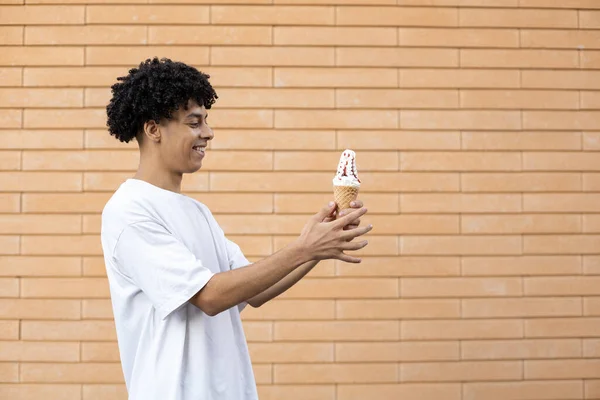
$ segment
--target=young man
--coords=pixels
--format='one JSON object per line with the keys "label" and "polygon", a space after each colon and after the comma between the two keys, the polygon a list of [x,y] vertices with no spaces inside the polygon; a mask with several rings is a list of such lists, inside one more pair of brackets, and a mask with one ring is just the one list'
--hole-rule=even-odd
{"label": "young man", "polygon": [[139,170],[118,188],[103,210],[101,235],[123,371],[130,400],[254,400],[258,397],[240,314],[247,304],[258,307],[291,287],[323,259],[336,259],[354,263],[361,261],[343,252],[363,248],[368,242],[352,240],[369,232],[371,227],[358,227],[360,218],[366,211],[360,202],[355,210],[344,210],[347,214],[334,220],[335,205],[325,207],[309,219],[297,239],[273,255],[251,264],[237,245],[227,238],[206,205],[180,193],[183,174],[197,172],[201,167],[208,141],[213,139],[213,133],[207,124],[208,112],[217,96],[206,75],[185,64],[156,58],[139,65],[112,87],[112,98],[107,107],[109,132],[122,142],[137,140],[140,151]]}

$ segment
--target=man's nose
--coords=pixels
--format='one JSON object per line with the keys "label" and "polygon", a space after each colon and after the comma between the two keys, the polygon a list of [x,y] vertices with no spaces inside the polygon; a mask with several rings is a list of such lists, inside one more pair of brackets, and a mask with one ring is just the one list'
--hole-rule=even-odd
{"label": "man's nose", "polygon": [[201,135],[201,137],[205,139],[210,140],[214,137],[214,133],[212,129],[208,126],[205,126],[203,130],[202,128]]}

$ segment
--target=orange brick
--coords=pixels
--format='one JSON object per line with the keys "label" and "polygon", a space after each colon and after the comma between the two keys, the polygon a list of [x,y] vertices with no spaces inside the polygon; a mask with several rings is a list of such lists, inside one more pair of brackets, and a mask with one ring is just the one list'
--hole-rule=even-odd
{"label": "orange brick", "polygon": [[89,24],[189,24],[205,24],[209,23],[209,6],[186,6],[178,5],[174,6],[158,5],[138,5],[130,6],[126,5],[122,6],[103,6],[87,6],[86,13],[86,23]]}
{"label": "orange brick", "polygon": [[579,12],[579,27],[586,29],[595,29],[600,28],[600,12],[594,11],[583,10]]}
{"label": "orange brick", "polygon": [[275,128],[325,129],[347,128],[358,129],[393,129],[398,128],[398,115],[396,110],[372,110],[368,111],[362,110],[317,110],[313,111],[303,110],[275,110]]}
{"label": "orange brick", "polygon": [[221,87],[271,87],[273,82],[273,69],[269,67],[221,67],[211,66],[205,68],[204,72],[210,74],[212,83],[217,89]]}
{"label": "orange brick", "polygon": [[0,320],[0,340],[16,340],[20,338],[19,321],[4,321]]}
{"label": "orange brick", "polygon": [[23,205],[23,212],[28,213],[79,213],[100,212],[112,194],[106,193],[48,193],[30,193],[23,195],[22,203]]}
{"label": "orange brick", "polygon": [[[324,4],[331,5],[335,4],[344,5],[356,4],[373,5],[385,5],[396,4],[396,0],[302,0],[302,3],[309,4]],[[273,0],[272,2],[275,4],[297,4],[299,0]],[[254,3],[264,1],[266,0],[250,0]],[[230,0],[217,0],[223,2],[230,2]],[[233,0],[236,1],[243,1],[241,0]]]}
{"label": "orange brick", "polygon": [[115,190],[127,179],[132,177],[134,173],[128,172],[86,172],[84,175],[84,179],[83,183],[85,191],[109,191],[113,192]]}
{"label": "orange brick", "polygon": [[431,213],[458,213],[462,212],[475,213],[502,212],[500,213],[518,212],[522,210],[521,205],[521,194],[461,194],[463,193],[435,194],[422,193],[420,194],[400,194],[400,208],[402,213],[421,213],[426,212]]}
{"label": "orange brick", "polygon": [[531,214],[521,214],[519,215],[465,215],[461,216],[461,233],[472,234],[478,233],[489,234],[500,234],[505,233],[509,234],[526,233],[577,233],[582,232],[582,224],[580,216],[576,215]]}
{"label": "orange brick", "polygon": [[244,173],[222,172],[210,173],[210,188],[214,191],[228,191],[243,192],[247,191],[258,192],[297,192],[297,182],[303,181],[303,191],[320,191],[332,193],[330,182],[332,178],[330,174],[311,172],[313,173],[293,172],[289,173],[279,172],[250,172]]}
{"label": "orange brick", "polygon": [[330,89],[269,89],[265,88],[239,89],[227,89],[225,88],[218,91],[219,100],[218,98],[219,107],[228,108],[333,108],[335,102],[334,95],[334,91]]}
{"label": "orange brick", "polygon": [[587,298],[583,298],[583,315],[590,316],[600,316],[600,298],[596,297],[589,297]]}
{"label": "orange brick", "polygon": [[135,170],[139,164],[139,151],[108,151],[94,150],[72,151],[25,151],[23,154],[23,170],[75,170],[84,171]]}
{"label": "orange brick", "polygon": [[[114,317],[113,314],[112,305],[110,299],[85,299],[81,301],[81,308],[82,318],[87,319],[111,319]],[[84,297],[89,297],[87,296],[81,296]]]}
{"label": "orange brick", "polygon": [[98,128],[106,125],[106,109],[26,109],[24,112],[24,128]]}
{"label": "orange brick", "polygon": [[0,41],[5,45],[23,45],[23,32],[24,28],[16,26],[14,27],[5,26],[0,28]]}
{"label": "orange brick", "polygon": [[281,298],[381,298],[393,298],[398,297],[398,283],[396,278],[363,278],[359,279],[347,278],[336,278],[334,279],[303,279],[285,293],[281,295]]}
{"label": "orange brick", "polygon": [[93,67],[87,66],[85,67],[42,68],[25,68],[24,73],[24,86],[55,87],[79,87],[83,86],[96,87],[104,87],[117,82],[117,77],[123,76],[127,75],[127,68],[121,67]]}
{"label": "orange brick", "polygon": [[[271,66],[275,67],[286,66],[333,66],[335,56],[333,48],[321,47],[303,47],[265,46],[261,47],[247,46],[241,47],[228,46],[224,47],[211,47],[211,65],[224,66]],[[267,29],[269,28],[257,27],[255,29]],[[271,37],[270,32],[268,37]]]}
{"label": "orange brick", "polygon": [[600,34],[598,31],[590,30],[588,31],[579,29],[577,30],[553,30],[534,29],[530,30],[520,30],[520,41],[521,47],[546,48],[566,48],[571,49],[583,47],[587,49],[592,48],[599,48]]}
{"label": "orange brick", "polygon": [[19,364],[17,363],[0,362],[0,382],[6,382],[4,383],[15,382],[19,382],[20,378],[20,371]]}
{"label": "orange brick", "polygon": [[102,250],[99,235],[92,235],[70,236],[64,235],[56,236],[35,235],[37,236],[23,236],[21,239],[21,254],[28,255],[102,255]]}
{"label": "orange brick", "polygon": [[586,233],[591,233],[600,232],[600,218],[599,220],[598,215],[595,214],[593,215],[584,215],[582,216],[583,220],[583,232]]}
{"label": "orange brick", "polygon": [[578,7],[583,8],[598,8],[598,3],[593,0],[520,0],[520,6],[525,7],[538,7],[542,8],[544,7],[551,8],[574,8]]}
{"label": "orange brick", "polygon": [[574,381],[519,381],[515,382],[496,382],[474,383],[467,383],[463,385],[463,400],[474,400],[481,399],[492,400],[521,399],[534,398],[538,399],[577,398],[582,398],[583,394],[583,388],[580,380]]}
{"label": "orange brick", "polygon": [[[428,0],[426,5],[437,6],[466,6],[489,7],[515,7],[519,5],[519,0]],[[397,0],[397,4],[408,5],[423,5],[422,0]]]}
{"label": "orange brick", "polygon": [[82,187],[81,182],[81,173],[33,172],[0,172],[0,187],[7,191],[39,191],[43,192],[58,191],[80,191]]}
{"label": "orange brick", "polygon": [[26,5],[21,7],[7,6],[0,6],[0,24],[4,25],[8,24],[21,25],[39,25],[68,24],[82,24],[84,21],[85,6],[65,6],[61,5],[39,6]]}
{"label": "orange brick", "polygon": [[371,45],[380,46],[393,46],[397,45],[397,30],[393,28],[350,27],[349,27],[274,27],[273,45],[310,45],[357,46],[367,46]]}
{"label": "orange brick", "polygon": [[400,173],[361,173],[361,180],[368,183],[369,188],[374,191],[419,192],[442,192],[457,191],[459,186],[459,173],[444,173],[402,172]]}
{"label": "orange brick", "polygon": [[[148,40],[150,44],[178,45],[183,44],[216,45],[268,45],[272,44],[272,27],[246,26],[229,26],[225,27],[217,26],[170,26],[160,27],[150,26],[148,29]],[[215,65],[214,59],[216,48],[214,48],[210,58]]]}
{"label": "orange brick", "polygon": [[255,377],[256,384],[268,384],[273,383],[273,366],[270,364],[254,364],[252,365]]}
{"label": "orange brick", "polygon": [[420,384],[372,384],[360,385],[356,384],[340,385],[337,386],[337,400],[362,400],[367,398],[382,399],[424,400],[436,400],[440,399],[449,400],[461,400],[461,384],[457,383],[450,383],[444,384],[434,383]]}
{"label": "orange brick", "polygon": [[413,88],[516,88],[520,88],[520,71],[514,70],[480,69],[453,69],[449,68],[439,69],[400,69],[399,73],[400,87]]}
{"label": "orange brick", "polygon": [[598,256],[583,256],[583,274],[590,275],[599,275],[600,273],[600,257]]}
{"label": "orange brick", "polygon": [[524,253],[529,254],[535,253],[540,254],[589,254],[594,253],[600,243],[600,235],[544,235],[536,236],[532,235],[524,238],[523,246]]}
{"label": "orange brick", "polygon": [[581,150],[582,133],[578,132],[526,132],[520,131],[518,132],[462,132],[462,143],[463,149],[474,150]]}
{"label": "orange brick", "polygon": [[362,341],[366,342],[375,341],[398,340],[400,331],[399,322],[395,321],[301,321],[289,321],[280,322],[276,321],[274,324],[274,341]]}
{"label": "orange brick", "polygon": [[452,381],[484,381],[503,380],[520,379],[523,373],[522,363],[518,361],[457,361],[452,362],[408,363],[400,365],[400,380],[403,382],[429,382]]}
{"label": "orange brick", "polygon": [[300,300],[286,299],[281,296],[276,299],[268,302],[258,308],[248,308],[244,310],[242,316],[245,321],[258,320],[322,320],[333,319],[335,316],[335,307],[334,300],[314,300],[304,299]]}
{"label": "orange brick", "polygon": [[[331,151],[326,152],[322,151],[316,152],[296,151],[298,152],[284,151],[274,151],[274,170],[292,170],[307,171],[311,170],[320,171],[326,171],[331,170],[332,165],[337,165],[341,151],[337,150],[335,152]],[[357,168],[361,171],[383,171],[387,170],[394,171],[398,171],[398,153],[394,151],[392,152],[370,152],[366,151],[360,153],[357,163]]]}
{"label": "orange brick", "polygon": [[62,66],[83,65],[84,57],[84,53],[83,48],[75,47],[59,47],[55,46],[51,47],[35,46],[37,47],[20,47],[15,46],[4,48],[0,56],[0,65],[19,66]]}
{"label": "orange brick", "polygon": [[120,356],[117,342],[83,342],[81,345],[81,360],[84,362],[120,362]]}
{"label": "orange brick", "polygon": [[525,256],[509,257],[468,257],[462,258],[462,274],[469,276],[510,276],[553,275],[577,275],[581,273],[581,259],[577,256]]}
{"label": "orange brick", "polygon": [[494,130],[506,129],[509,130],[517,130],[521,128],[521,119],[519,111],[491,111],[487,110],[483,111],[452,110],[424,111],[406,111],[402,110],[400,113],[400,126],[404,129],[456,129],[475,130],[479,129]]}
{"label": "orange brick", "polygon": [[0,255],[9,255],[18,254],[20,249],[20,240],[19,236],[10,236],[2,235],[0,238]]}
{"label": "orange brick", "polygon": [[89,149],[105,149],[134,150],[139,151],[138,143],[134,140],[128,143],[124,143],[119,141],[106,130],[100,130],[86,129],[84,132],[84,144],[82,147]]}
{"label": "orange brick", "polygon": [[582,340],[583,350],[583,356],[586,357],[598,357],[600,354],[600,340],[598,339],[584,339]]}
{"label": "orange brick", "polygon": [[524,320],[525,337],[570,337],[574,338],[595,337],[600,326],[600,318],[576,318],[571,317],[567,318],[544,318]]}
{"label": "orange brick", "polygon": [[299,385],[258,385],[258,395],[261,400],[278,400],[284,398],[290,400],[300,400],[309,398],[313,400],[331,400],[335,398],[336,386],[334,385],[307,385],[303,384]]}
{"label": "orange brick", "polygon": [[[68,300],[46,299],[42,300],[26,299],[0,299],[0,315],[2,318],[25,319],[37,319],[41,320],[48,319],[73,320],[80,319],[81,315],[80,308],[80,300]],[[18,296],[18,286],[15,294]]]}
{"label": "orange brick", "polygon": [[593,157],[595,153],[569,152],[532,152],[523,154],[523,168],[529,170],[542,170],[546,171],[553,170],[565,171],[600,170],[600,165],[596,157]]}
{"label": "orange brick", "polygon": [[83,147],[83,132],[80,130],[3,130],[2,135],[3,140],[0,144],[0,148],[15,149],[21,150],[26,149],[77,149]]}
{"label": "orange brick", "polygon": [[[600,89],[600,82],[598,78],[600,77],[600,71],[594,71],[574,70],[570,71],[550,70],[521,70],[522,88],[564,89],[582,89],[586,90],[595,89]],[[553,129],[559,129],[555,123],[551,123]]]}
{"label": "orange brick", "polygon": [[582,174],[583,184],[583,190],[586,191],[596,191],[599,186],[600,188],[600,174],[596,173],[584,173]]}
{"label": "orange brick", "polygon": [[361,89],[359,90],[341,89],[336,91],[336,106],[340,108],[401,108],[405,109],[416,108],[458,108],[458,91],[454,90],[420,90],[400,89],[396,90],[386,89]]}
{"label": "orange brick", "polygon": [[[340,300],[336,301],[336,319],[362,320],[373,319],[403,319],[456,318],[460,316],[460,305],[458,300],[413,300]],[[360,297],[353,295],[353,299]]]}
{"label": "orange brick", "polygon": [[21,153],[18,151],[0,151],[0,170],[17,170],[21,169]]}
{"label": "orange brick", "polygon": [[0,297],[19,297],[19,279],[15,278],[0,278]]}
{"label": "orange brick", "polygon": [[585,396],[588,398],[595,398],[599,396],[600,396],[600,380],[585,380],[584,383]]}
{"label": "orange brick", "polygon": [[253,363],[287,363],[334,362],[334,347],[333,343],[251,343],[249,346],[250,355]]}
{"label": "orange brick", "polygon": [[404,236],[400,238],[400,253],[410,255],[510,255],[521,254],[522,240],[520,236],[511,235],[495,236],[489,235],[487,236]]}
{"label": "orange brick", "polygon": [[20,371],[20,380],[23,382],[48,383],[119,383],[123,382],[123,374],[120,363],[22,363]]}
{"label": "orange brick", "polygon": [[600,360],[524,360],[524,379],[551,379],[555,380],[566,379],[600,378]]}
{"label": "orange brick", "polygon": [[110,295],[107,280],[103,278],[22,278],[22,297],[59,298],[109,298]]}
{"label": "orange brick", "polygon": [[340,383],[374,383],[397,382],[398,378],[398,366],[392,363],[378,364],[374,363],[366,364],[352,364],[347,363],[343,364],[280,364],[274,366],[274,383],[327,383],[331,382]]}
{"label": "orange brick", "polygon": [[479,68],[491,68],[495,67],[504,68],[579,68],[579,53],[575,50],[540,50],[518,49],[460,49],[460,63],[461,67]]}
{"label": "orange brick", "polygon": [[4,68],[0,67],[0,86],[20,86],[22,83],[22,68]]}
{"label": "orange brick", "polygon": [[124,26],[108,26],[60,26],[25,27],[25,44],[30,45],[83,45],[114,44],[146,44],[146,27]]}
{"label": "orange brick", "polygon": [[529,295],[538,296],[561,295],[559,296],[572,295],[576,296],[585,295],[593,295],[597,293],[596,287],[600,281],[600,277],[539,277],[525,278],[524,281],[525,294]]}
{"label": "orange brick", "polygon": [[5,256],[0,258],[0,276],[77,276],[81,274],[81,260],[77,257],[38,257],[16,256]]}
{"label": "orange brick", "polygon": [[334,7],[329,6],[325,7],[315,6],[230,6],[220,6],[216,5],[211,7],[211,23],[215,24],[244,25],[333,25],[335,20]]}
{"label": "orange brick", "polygon": [[[125,384],[83,384],[81,392],[83,396],[82,400],[100,400],[107,399],[122,400],[126,400],[128,395],[127,390]],[[110,0],[114,2],[116,0]]]}
{"label": "orange brick", "polygon": [[400,154],[400,169],[407,171],[499,171],[512,171],[521,169],[521,154],[514,152],[497,152],[493,153],[483,152],[442,152],[434,153],[406,152]]}
{"label": "orange brick", "polygon": [[453,342],[451,341],[435,342],[393,342],[371,343],[336,343],[336,362],[380,362],[403,361],[423,361],[446,360],[457,360],[459,357],[459,346],[457,341]]}
{"label": "orange brick", "polygon": [[21,339],[26,340],[37,340],[76,341],[85,340],[98,341],[112,341],[116,340],[116,331],[113,321],[21,321]]}
{"label": "orange brick", "polygon": [[274,87],[364,87],[368,88],[389,87],[398,87],[398,71],[394,68],[296,68],[292,67],[284,68],[274,68]]}
{"label": "orange brick", "polygon": [[399,28],[399,45],[404,46],[445,47],[500,47],[504,48],[511,47],[519,47],[519,31],[512,29],[458,29],[454,28],[448,29],[412,28]]}
{"label": "orange brick", "polygon": [[577,11],[573,10],[549,10],[527,9],[488,9],[467,8],[463,9],[459,9],[459,26],[482,27],[503,27],[526,28],[578,28],[578,20]]}
{"label": "orange brick", "polygon": [[42,89],[36,88],[32,89],[26,88],[16,88],[14,89],[0,89],[0,106],[4,107],[25,108],[79,107],[83,106],[83,93],[81,89]]}
{"label": "orange brick", "polygon": [[385,67],[457,67],[459,64],[459,54],[457,50],[453,49],[406,48],[366,47],[358,48],[336,48],[336,65],[341,66],[345,66],[362,67],[366,66]]}
{"label": "orange brick", "polygon": [[[236,150],[322,150],[335,148],[335,131],[308,131],[296,130],[292,131],[282,130],[220,130],[215,133],[215,137],[210,143],[211,149]],[[257,141],[257,136],[262,139]]]}
{"label": "orange brick", "polygon": [[426,340],[487,339],[498,339],[519,338],[523,337],[523,325],[521,320],[512,319],[494,320],[486,320],[479,319],[475,320],[456,320],[422,321],[401,321],[401,340]]}
{"label": "orange brick", "polygon": [[211,120],[210,125],[214,128],[273,128],[273,110],[266,109],[232,110],[215,109],[210,112]]}
{"label": "orange brick", "polygon": [[265,322],[250,322],[244,321],[243,325],[246,337],[248,342],[269,342],[273,341],[273,324],[271,321]]}
{"label": "orange brick", "polygon": [[530,298],[520,298],[516,299],[474,299],[462,300],[461,307],[463,317],[474,318],[493,318],[516,317],[578,316],[582,314],[581,300],[578,298],[550,299]]}
{"label": "orange brick", "polygon": [[[190,51],[188,46],[86,46],[86,65],[101,65],[112,66],[117,65],[130,66],[134,66],[149,58],[156,57],[164,57],[194,65],[207,65],[209,61],[209,47],[194,46],[194,51]],[[103,90],[108,96],[110,91],[105,88]],[[86,93],[86,102],[88,97]]]}
{"label": "orange brick", "polygon": [[[579,109],[579,93],[576,91],[555,91],[511,90],[461,90],[460,95],[460,106],[464,108],[476,109],[480,108],[485,109],[501,108],[502,109],[521,109],[526,108],[530,109],[534,108],[545,109]],[[551,134],[546,134],[545,137],[551,136]]]}
{"label": "orange brick", "polygon": [[[333,192],[325,194],[294,194],[278,193],[274,194],[275,210],[276,213],[307,213],[314,214],[328,202],[333,199]],[[398,199],[397,195],[393,194],[359,193],[358,198],[370,209],[377,210],[378,213],[394,213],[398,212]]]}
{"label": "orange brick", "polygon": [[349,131],[337,130],[337,137],[338,148],[342,149],[349,148],[358,148],[366,150],[381,150],[393,148],[399,150],[453,150],[460,149],[460,132],[444,131],[445,132],[419,131],[370,131],[367,136],[364,131]]}
{"label": "orange brick", "polygon": [[72,234],[81,232],[81,217],[77,215],[26,215],[19,214],[15,215],[0,215],[0,234]]}
{"label": "orange brick", "polygon": [[[581,109],[600,109],[600,91],[596,91],[592,92],[580,92],[581,98]],[[587,135],[592,134],[597,137],[599,133],[586,132]]]}
{"label": "orange brick", "polygon": [[221,213],[234,213],[238,214],[257,213],[272,213],[273,209],[273,196],[269,194],[255,194],[233,193],[224,194],[216,193],[197,193],[190,196],[208,206],[211,211],[216,214]]}
{"label": "orange brick", "polygon": [[580,54],[580,67],[583,69],[596,69],[600,67],[600,51],[582,51]]}
{"label": "orange brick", "polygon": [[247,256],[267,256],[273,254],[272,240],[272,236],[242,236],[228,235],[229,239],[230,239],[239,245],[243,252]]}
{"label": "orange brick", "polygon": [[430,257],[426,256],[412,257],[387,257],[377,256],[375,257],[363,257],[361,264],[355,265],[336,261],[336,275],[343,276],[397,276],[401,277],[406,276],[458,276],[460,272],[459,257]]}
{"label": "orange brick", "polygon": [[521,278],[501,278],[497,277],[493,278],[429,278],[402,278],[401,281],[400,293],[402,297],[477,297],[500,296],[519,296],[523,294]]}
{"label": "orange brick", "polygon": [[0,213],[17,213],[21,211],[20,200],[21,202],[21,196],[18,194],[4,193],[0,193]]}
{"label": "orange brick", "polygon": [[447,8],[405,7],[350,7],[338,7],[336,10],[337,14],[336,23],[342,25],[403,26],[456,26],[458,22],[458,13],[456,9]]}
{"label": "orange brick", "polygon": [[421,215],[398,215],[394,216],[384,215],[368,215],[361,219],[363,225],[372,224],[374,228],[373,234],[426,234],[430,233],[441,234],[446,234],[459,233],[459,217],[451,215],[429,215],[425,216]]}
{"label": "orange brick", "polygon": [[79,343],[41,342],[7,341],[0,342],[0,360],[4,361],[8,361],[59,362],[78,362],[80,350]]}
{"label": "orange brick", "polygon": [[[526,172],[524,173],[466,173],[461,175],[461,190],[467,192],[554,192],[577,191],[581,190],[581,174],[577,173],[566,173],[556,172],[546,173],[540,172],[538,173]],[[525,205],[527,201],[527,197],[533,195],[525,194]],[[526,211],[530,209],[525,207]]]}
{"label": "orange brick", "polygon": [[21,127],[23,117],[22,116],[22,110],[4,109],[0,109],[0,124],[5,128],[17,128]]}
{"label": "orange brick", "polygon": [[525,340],[479,340],[465,341],[461,342],[461,359],[479,359],[483,360],[496,359],[528,359],[551,358],[570,358],[581,357],[582,351],[581,341],[576,339],[529,339]]}

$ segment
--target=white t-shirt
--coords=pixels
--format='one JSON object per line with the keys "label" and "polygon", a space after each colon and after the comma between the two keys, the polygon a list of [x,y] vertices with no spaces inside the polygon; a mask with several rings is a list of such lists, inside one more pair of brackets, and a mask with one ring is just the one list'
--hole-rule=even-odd
{"label": "white t-shirt", "polygon": [[227,239],[208,208],[203,204],[187,196],[163,189],[141,180],[128,179],[116,191],[103,209],[101,236],[123,372],[130,400],[258,400],[253,371],[241,320],[240,313],[246,304],[238,305],[211,317],[187,301],[202,288],[214,274],[250,264],[236,244]]}

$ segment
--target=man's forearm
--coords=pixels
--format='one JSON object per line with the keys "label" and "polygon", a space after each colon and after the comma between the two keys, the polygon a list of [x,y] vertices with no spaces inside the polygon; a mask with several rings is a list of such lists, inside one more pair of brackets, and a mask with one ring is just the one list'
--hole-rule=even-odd
{"label": "man's forearm", "polygon": [[264,291],[248,300],[249,304],[254,307],[258,307],[283,293],[295,284],[313,269],[318,263],[318,261],[309,261],[296,268],[279,281]]}

